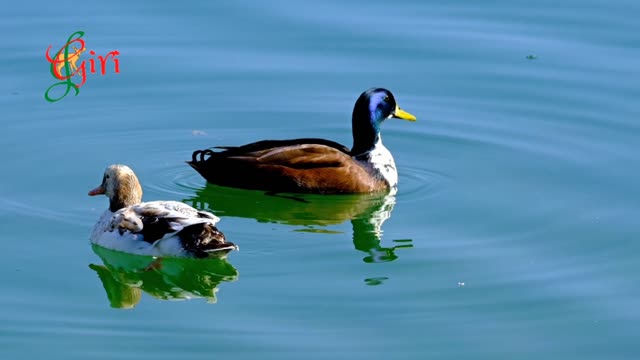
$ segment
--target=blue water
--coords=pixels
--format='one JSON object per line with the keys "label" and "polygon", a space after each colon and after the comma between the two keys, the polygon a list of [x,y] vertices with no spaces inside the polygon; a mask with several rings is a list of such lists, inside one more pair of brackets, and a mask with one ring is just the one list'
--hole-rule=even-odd
{"label": "blue water", "polygon": [[[461,1],[444,3],[419,1],[282,1],[268,2],[16,2],[0,12],[0,106],[2,110],[0,200],[1,245],[0,359],[158,359],[227,357],[237,359],[637,359],[640,354],[637,336],[640,330],[638,245],[639,115],[640,3],[633,1]],[[210,185],[185,164],[192,151],[216,145],[236,145],[263,139],[322,137],[351,146],[350,112],[360,92],[375,85],[392,90],[402,108],[418,116],[418,122],[387,121],[383,128],[384,143],[394,155],[401,179],[397,196],[306,196],[306,202]],[[180,200],[221,216],[220,229],[241,249],[225,258],[201,261],[170,259],[160,267],[147,268],[152,260],[91,247],[87,235],[108,201],[85,194],[100,182],[104,168],[110,163],[127,163],[140,176],[147,200]],[[78,29],[95,57],[119,50],[120,73],[89,74],[79,93],[49,104],[43,92],[55,82],[44,55],[48,45],[58,48]]]}

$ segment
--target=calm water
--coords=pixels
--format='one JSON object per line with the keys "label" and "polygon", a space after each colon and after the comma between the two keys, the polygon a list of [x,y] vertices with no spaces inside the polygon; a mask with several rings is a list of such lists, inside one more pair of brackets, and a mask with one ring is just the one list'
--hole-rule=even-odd
{"label": "calm water", "polygon": [[[0,201],[1,244],[0,351],[1,359],[215,359],[638,359],[640,323],[639,202],[640,86],[640,2],[630,1],[370,1],[182,2],[14,2],[0,13],[0,107],[2,111]],[[389,121],[383,126],[385,144],[394,153],[401,177],[398,196],[305,197],[306,202],[209,185],[184,163],[194,150],[216,145],[233,145],[261,139],[316,136],[351,144],[350,114],[359,93],[372,85],[391,88],[402,107],[419,117],[418,123]],[[106,164],[127,163],[140,175],[147,200],[175,199],[212,211],[222,217],[221,228],[242,250],[224,258],[201,261],[169,259],[160,269],[142,271],[151,260],[90,247],[88,231],[107,204],[106,198],[88,198],[87,191],[99,183]],[[49,45],[58,48],[73,31],[84,30],[87,47],[101,56],[112,50],[120,51],[120,74],[90,75],[78,95],[49,104],[42,95],[54,82],[43,54]]]}

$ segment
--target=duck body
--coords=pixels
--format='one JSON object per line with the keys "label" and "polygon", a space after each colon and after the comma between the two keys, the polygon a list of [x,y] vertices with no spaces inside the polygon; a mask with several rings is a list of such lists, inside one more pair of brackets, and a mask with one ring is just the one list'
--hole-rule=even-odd
{"label": "duck body", "polygon": [[203,239],[223,236],[214,225],[220,220],[212,214],[199,211],[185,204],[174,201],[153,201],[130,206],[114,212],[107,208],[92,230],[90,239],[92,243],[110,249],[140,255],[156,256],[197,257],[205,257],[211,252],[234,250],[235,245],[220,246],[217,242],[207,242]]}
{"label": "duck body", "polygon": [[194,152],[192,161],[188,163],[194,168],[208,181],[218,185],[268,191],[300,193],[364,193],[387,190],[393,185],[387,182],[371,163],[354,159],[350,154],[349,149],[337,143],[322,139],[303,138],[288,140],[270,140],[253,143],[238,147],[226,147],[224,151],[218,152],[207,150]]}
{"label": "duck body", "polygon": [[414,116],[401,110],[389,90],[377,88],[365,91],[357,101],[354,109],[352,121],[354,144],[352,149],[333,141],[315,138],[303,138],[287,140],[266,140],[235,147],[215,147],[223,151],[214,151],[210,149],[195,151],[189,164],[208,181],[217,185],[278,192],[307,193],[367,193],[384,191],[389,192],[397,188],[398,176],[394,160],[391,154],[382,143],[379,127],[384,120],[392,117],[414,121]]}
{"label": "duck body", "polygon": [[106,194],[110,199],[110,207],[103,213],[91,232],[90,241],[94,244],[110,249],[134,254],[161,257],[171,256],[178,257],[194,257],[203,258],[214,252],[227,252],[237,248],[233,243],[229,243],[215,225],[220,220],[216,216],[176,201],[155,201],[141,203],[141,188],[134,173],[125,165],[112,165],[106,170],[102,185],[88,193],[91,195]]}

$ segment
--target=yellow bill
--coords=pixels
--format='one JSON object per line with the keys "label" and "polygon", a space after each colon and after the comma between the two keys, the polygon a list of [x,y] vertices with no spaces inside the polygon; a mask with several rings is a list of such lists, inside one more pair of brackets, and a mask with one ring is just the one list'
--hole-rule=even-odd
{"label": "yellow bill", "polygon": [[411,121],[415,121],[417,120],[415,116],[401,109],[396,105],[396,108],[392,115],[392,117],[405,120]]}

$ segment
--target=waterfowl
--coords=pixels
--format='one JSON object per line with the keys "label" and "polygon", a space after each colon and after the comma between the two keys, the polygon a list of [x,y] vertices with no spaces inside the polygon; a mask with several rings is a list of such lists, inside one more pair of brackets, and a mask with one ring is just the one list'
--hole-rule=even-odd
{"label": "waterfowl", "polygon": [[195,151],[192,155],[192,160],[187,163],[197,171],[209,182],[217,185],[275,192],[308,193],[321,193],[325,194],[348,193],[395,192],[398,184],[398,175],[393,157],[382,143],[380,132],[380,126],[386,119],[393,118],[415,121],[416,117],[409,113],[400,109],[393,95],[389,90],[381,88],[372,88],[363,92],[355,103],[352,118],[353,145],[351,149],[332,141],[314,138],[305,138],[286,140],[266,140],[235,147],[214,147],[224,151],[215,151],[208,149]]}
{"label": "waterfowl", "polygon": [[106,168],[101,185],[87,193],[91,196],[103,194],[109,198],[109,207],[102,215],[91,231],[90,242],[109,249],[136,254],[162,257],[169,256],[194,257],[203,258],[214,252],[229,251],[237,248],[233,243],[227,242],[223,233],[218,230],[215,225],[220,219],[214,215],[197,209],[177,201],[162,201],[142,202],[142,189],[136,174],[126,165],[113,164]]}

